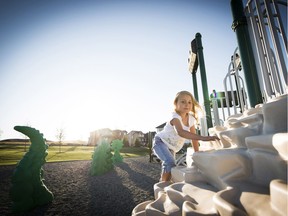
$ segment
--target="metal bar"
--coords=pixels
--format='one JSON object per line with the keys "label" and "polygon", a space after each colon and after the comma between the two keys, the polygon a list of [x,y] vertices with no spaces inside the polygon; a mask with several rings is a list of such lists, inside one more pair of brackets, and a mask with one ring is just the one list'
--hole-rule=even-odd
{"label": "metal bar", "polygon": [[268,0],[264,0],[264,3],[266,8],[268,20],[268,25],[270,29],[271,34],[270,34],[272,39],[273,45],[275,50],[274,53],[278,67],[279,70],[280,68],[280,72],[278,69],[278,74],[275,74],[279,80],[281,80],[279,88],[279,90],[283,95],[285,87],[282,84],[283,80],[286,86],[287,83],[284,81],[287,80],[287,70],[285,65],[281,47],[279,39],[277,36],[277,28],[275,22],[269,2],[266,1]]}
{"label": "metal bar", "polygon": [[198,90],[197,81],[196,74],[196,70],[193,74],[192,72],[192,80],[193,84],[194,96],[197,102],[198,100],[199,102]]}
{"label": "metal bar", "polygon": [[200,72],[202,84],[203,97],[204,101],[205,110],[207,118],[207,124],[208,128],[214,127],[213,126],[211,116],[210,102],[209,99],[208,89],[206,73],[205,65],[204,60],[203,49],[201,37],[202,37],[200,33],[196,33],[195,40],[196,38],[197,50],[197,54],[200,70]]}
{"label": "metal bar", "polygon": [[265,23],[264,16],[263,16],[260,3],[257,1],[255,1],[256,8],[259,16],[259,26],[262,33],[263,39],[263,45],[265,49],[267,55],[266,55],[268,70],[270,70],[270,77],[273,87],[274,85],[275,96],[280,93],[279,85],[278,87],[275,83],[275,75],[276,73],[274,67],[272,67],[272,63],[273,61],[271,57],[272,56],[271,51],[269,44],[268,34],[266,29],[265,27]]}
{"label": "metal bar", "polygon": [[224,83],[225,96],[226,100],[226,105],[228,112],[229,117],[231,115],[230,111],[229,100],[227,86],[227,79],[230,74],[230,70],[229,70],[231,63],[229,65],[228,72],[225,78],[224,79],[223,83]]}
{"label": "metal bar", "polygon": [[247,101],[248,103],[246,95],[246,91],[243,78],[240,76],[239,77],[240,81],[241,80],[243,88],[243,99],[245,102],[245,109],[248,109],[248,104]]}
{"label": "metal bar", "polygon": [[273,87],[271,85],[270,79],[269,72],[267,69],[267,63],[265,59],[265,54],[264,48],[261,41],[261,35],[260,37],[261,32],[257,23],[256,17],[258,17],[256,14],[255,16],[253,11],[254,11],[251,0],[250,2],[249,0],[249,4],[247,4],[247,8],[248,10],[246,16],[248,16],[248,17],[250,21],[251,28],[250,28],[252,32],[251,32],[254,38],[255,44],[255,51],[258,56],[257,60],[258,58],[259,63],[258,65],[260,70],[257,76],[263,80],[263,89],[265,93],[266,94],[270,97],[275,94]]}
{"label": "metal bar", "polygon": [[225,111],[224,113],[224,109],[223,105],[224,107],[223,102],[223,97],[221,97],[220,104],[221,102],[222,113],[224,122],[226,120]]}
{"label": "metal bar", "polygon": [[[229,77],[228,75],[230,86],[230,91],[233,103],[234,113],[235,114],[237,114],[237,110],[235,97],[234,94],[234,90],[232,82],[231,73],[230,73]],[[229,99],[229,95],[228,93],[228,97]],[[232,65],[232,62],[231,63]]]}
{"label": "metal bar", "polygon": [[236,65],[236,55],[238,48],[236,48],[233,54],[233,62],[234,68],[233,66],[235,73],[234,75],[235,77],[236,90],[237,94],[236,95],[238,100],[241,112],[243,112],[245,109],[244,105],[243,96],[240,83],[238,69],[239,71],[239,65]]}
{"label": "metal bar", "polygon": [[213,97],[212,102],[213,113],[214,119],[214,126],[216,125],[220,125],[219,114],[218,108],[218,104],[217,97],[215,100]]}
{"label": "metal bar", "polygon": [[[281,18],[280,16],[280,19],[278,15],[277,20],[279,24],[279,30],[283,40],[284,40],[284,45],[286,48],[286,54],[287,52],[287,37],[285,32],[284,29],[283,23]],[[286,6],[287,8],[287,1],[275,1],[277,2],[276,5],[274,0],[271,1],[273,2],[271,2],[273,5],[277,14],[280,15],[280,11],[278,5],[278,4],[282,4]]]}

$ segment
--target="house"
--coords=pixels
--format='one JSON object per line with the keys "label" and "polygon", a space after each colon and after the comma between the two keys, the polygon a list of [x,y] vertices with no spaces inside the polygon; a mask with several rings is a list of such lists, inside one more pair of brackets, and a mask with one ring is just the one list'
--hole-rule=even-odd
{"label": "house", "polygon": [[123,140],[126,135],[127,135],[127,131],[125,130],[113,130],[112,132],[114,140],[115,139]]}
{"label": "house", "polygon": [[114,140],[117,139],[123,140],[126,135],[127,135],[127,131],[119,130],[112,130],[108,128],[104,128],[102,129],[101,129],[90,132],[90,136],[89,138],[88,145],[96,145],[100,143],[104,140],[110,143]]}
{"label": "house", "polygon": [[163,130],[165,125],[166,125],[166,122],[156,127],[156,129],[157,133]]}
{"label": "house", "polygon": [[104,128],[102,129],[101,129],[90,132],[90,136],[88,141],[88,145],[96,145],[104,140],[108,141],[109,142],[112,137],[112,131],[108,128]]}
{"label": "house", "polygon": [[130,147],[134,146],[138,146],[145,145],[145,140],[144,133],[141,131],[130,131],[127,135],[128,140],[129,144]]}

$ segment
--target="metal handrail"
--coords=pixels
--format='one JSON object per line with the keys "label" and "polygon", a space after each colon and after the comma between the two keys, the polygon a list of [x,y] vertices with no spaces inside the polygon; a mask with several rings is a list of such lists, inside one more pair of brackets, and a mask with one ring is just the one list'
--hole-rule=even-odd
{"label": "metal handrail", "polygon": [[287,61],[287,39],[282,20],[288,17],[282,17],[279,7],[281,5],[287,8],[287,2],[279,0],[269,1],[271,0],[249,0],[245,8],[245,14],[248,20],[248,25],[251,38],[255,43],[254,51],[255,59],[259,59],[257,63],[259,80],[262,85],[262,93],[264,98],[270,98],[285,94],[287,94]]}

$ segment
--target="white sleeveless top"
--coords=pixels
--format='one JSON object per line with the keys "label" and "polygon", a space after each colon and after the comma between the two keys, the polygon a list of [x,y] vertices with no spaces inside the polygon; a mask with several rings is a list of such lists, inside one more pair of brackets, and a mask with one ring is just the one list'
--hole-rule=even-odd
{"label": "white sleeveless top", "polygon": [[192,114],[189,113],[189,118],[188,123],[189,121],[189,126],[186,126],[183,124],[181,116],[175,112],[172,113],[172,118],[170,118],[169,122],[168,120],[163,130],[156,134],[156,136],[160,137],[163,142],[167,145],[169,149],[173,150],[175,153],[179,151],[183,146],[185,142],[186,139],[178,135],[175,127],[171,125],[170,121],[175,118],[179,119],[181,123],[183,129],[187,131],[190,131],[190,128],[194,125],[196,121]]}

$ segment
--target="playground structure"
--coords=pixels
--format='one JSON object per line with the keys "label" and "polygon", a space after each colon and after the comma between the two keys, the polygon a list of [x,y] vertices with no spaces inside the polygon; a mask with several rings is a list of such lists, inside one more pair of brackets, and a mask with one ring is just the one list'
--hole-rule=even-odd
{"label": "playground structure", "polygon": [[111,144],[111,147],[114,152],[113,157],[112,155],[112,160],[114,164],[116,163],[123,162],[123,156],[121,156],[120,151],[122,149],[123,145],[124,145],[122,140],[116,139],[117,140],[113,140]]}
{"label": "playground structure", "polygon": [[28,211],[37,206],[40,206],[48,203],[52,201],[54,197],[52,193],[45,185],[43,181],[43,174],[44,172],[42,168],[46,161],[46,157],[48,154],[47,150],[48,146],[45,142],[43,135],[37,129],[26,126],[15,126],[14,129],[24,134],[30,138],[31,144],[29,150],[17,165],[13,174],[12,179],[12,186],[10,191],[10,195],[13,202],[12,210],[16,213],[21,213]]}
{"label": "playground structure", "polygon": [[96,146],[94,150],[94,152],[92,156],[91,169],[91,174],[92,176],[97,175],[102,175],[112,170],[113,168],[113,161],[112,159],[113,155],[111,152],[111,148],[110,143],[109,143],[105,140],[104,140]]}
{"label": "playground structure", "polygon": [[[284,216],[288,214],[287,161],[288,157],[287,108],[287,38],[282,19],[287,19],[287,12],[283,16],[282,12],[287,10],[287,2],[281,1],[257,0],[249,0],[244,9],[241,0],[231,0],[231,5],[234,21],[232,27],[237,36],[239,48],[235,50],[228,69],[228,73],[224,80],[224,92],[213,92],[211,102],[213,117],[213,126],[208,129],[210,135],[216,134],[221,141],[207,142],[200,142],[200,152],[193,152],[192,147],[187,150],[185,166],[177,166],[172,169],[172,182],[159,182],[154,185],[154,192],[155,200],[149,200],[138,205],[133,209],[132,216],[153,215],[238,215],[242,216],[249,215],[267,215]],[[244,70],[246,83],[240,76],[240,70]]]}
{"label": "playground structure", "polygon": [[[123,146],[123,141],[118,139],[111,141],[111,145],[107,140],[103,140],[95,147],[94,152],[92,156],[91,171],[91,175],[102,175],[110,171],[114,168],[114,164],[118,163],[123,162],[123,156],[121,156],[120,151]],[[112,149],[114,152],[114,154],[112,154]]]}

